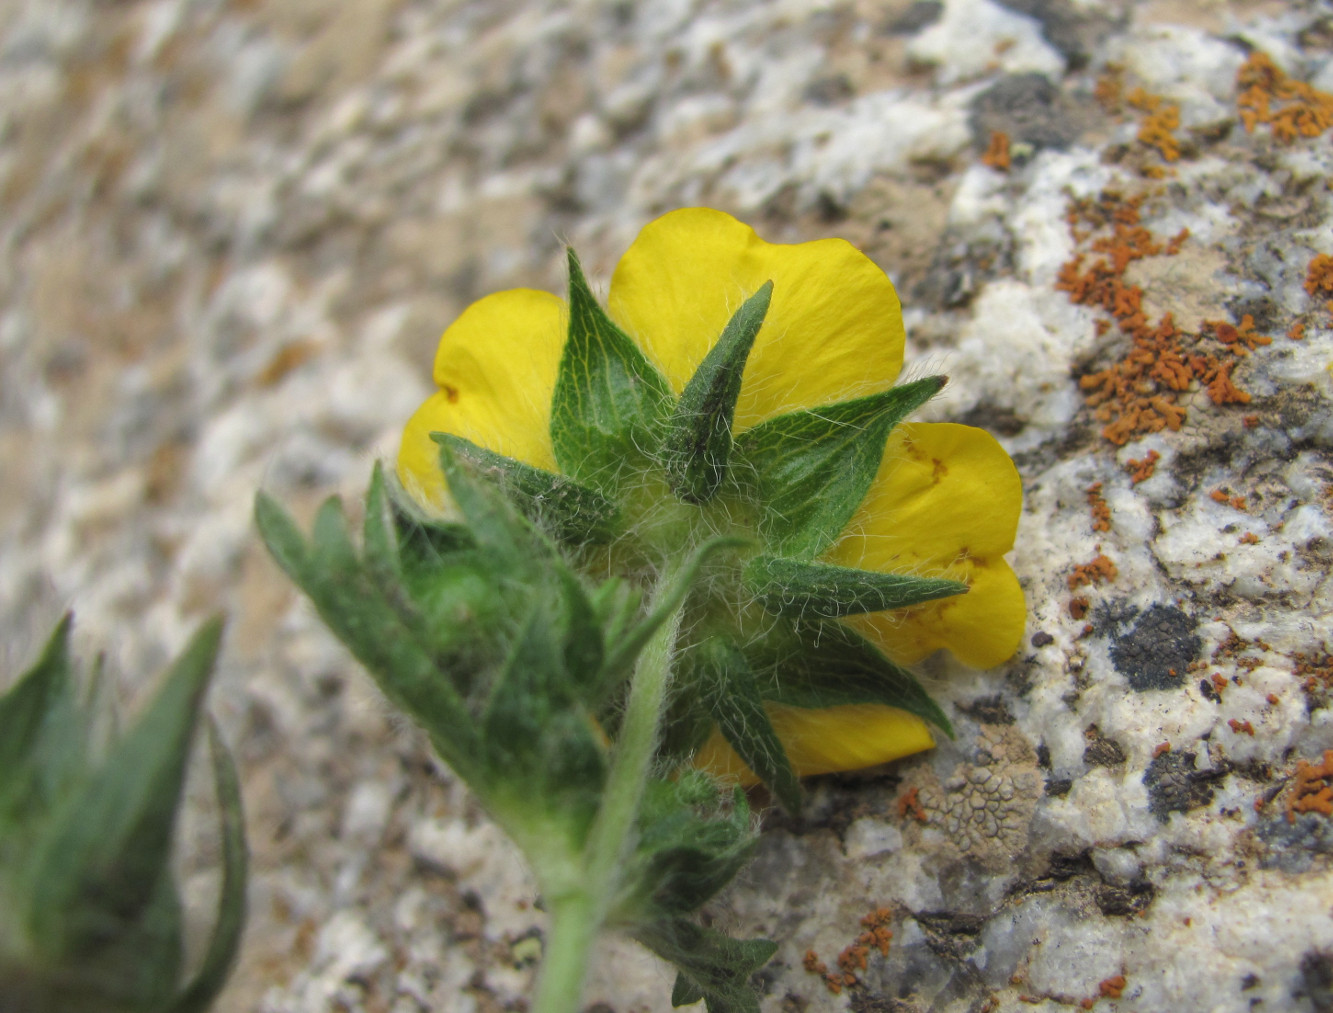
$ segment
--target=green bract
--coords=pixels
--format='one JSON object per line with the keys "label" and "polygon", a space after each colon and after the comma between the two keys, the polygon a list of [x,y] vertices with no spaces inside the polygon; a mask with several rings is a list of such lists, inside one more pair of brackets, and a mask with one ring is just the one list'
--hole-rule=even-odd
{"label": "green bract", "polygon": [[245,905],[246,851],[236,770],[213,725],[209,725],[210,748],[221,822],[223,880],[217,920],[201,965],[183,982],[181,904],[169,868],[172,838],[192,737],[220,641],[221,622],[205,624],[168,673],[155,698],[124,735],[99,750],[103,718],[81,698],[68,654],[69,617],[57,628],[39,661],[0,700],[0,1009],[39,1013],[197,1013],[206,1009],[223,985],[239,945]]}

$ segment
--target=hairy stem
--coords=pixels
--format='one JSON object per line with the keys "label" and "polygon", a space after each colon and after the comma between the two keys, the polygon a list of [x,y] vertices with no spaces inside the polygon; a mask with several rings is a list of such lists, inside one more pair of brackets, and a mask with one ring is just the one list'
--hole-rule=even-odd
{"label": "hairy stem", "polygon": [[[546,951],[532,1013],[577,1013],[590,951],[606,916],[608,907],[620,885],[620,874],[651,768],[672,668],[673,649],[680,621],[679,603],[646,643],[637,660],[624,717],[608,777],[605,793],[583,853],[580,872],[547,897],[551,918]],[[662,577],[656,597],[660,600],[673,594],[673,574]]]}

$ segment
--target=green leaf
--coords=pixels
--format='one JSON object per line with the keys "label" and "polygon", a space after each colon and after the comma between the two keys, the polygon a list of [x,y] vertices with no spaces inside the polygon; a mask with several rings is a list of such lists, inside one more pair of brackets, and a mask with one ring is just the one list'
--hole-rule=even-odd
{"label": "green leaf", "polygon": [[739,756],[792,814],[799,814],[801,795],[799,783],[783,746],[764,707],[759,685],[741,649],[735,644],[715,636],[695,646],[692,652],[700,683],[696,689],[706,695],[709,709],[723,736]]}
{"label": "green leaf", "polygon": [[492,804],[500,806],[517,802],[521,810],[513,815],[519,820],[537,813],[558,818],[571,828],[574,845],[579,848],[597,810],[606,771],[604,751],[594,736],[592,721],[579,702],[577,681],[588,676],[572,673],[565,666],[572,642],[588,635],[569,622],[557,596],[538,594],[516,639],[506,663],[495,684],[481,719],[481,737],[491,781],[499,789],[491,794]]}
{"label": "green leaf", "polygon": [[171,839],[195,723],[220,642],[222,622],[214,619],[203,626],[171,669],[155,698],[126,735],[114,745],[99,769],[60,807],[37,850],[32,875],[32,919],[34,934],[47,954],[74,957],[95,952],[114,942],[145,908],[167,868]]}
{"label": "green leaf", "polygon": [[762,513],[759,530],[770,550],[785,557],[812,558],[828,548],[841,533],[864,498],[879,468],[887,439],[893,427],[939,392],[948,378],[936,376],[892,388],[880,394],[783,415],[760,424],[737,438],[734,471],[749,483]]}
{"label": "green leaf", "polygon": [[942,729],[948,736],[954,737],[949,719],[910,672],[889,660],[870,642],[849,627],[835,620],[812,622],[798,622],[789,630],[775,629],[765,638],[746,646],[746,652],[764,699],[789,706],[816,709],[849,704],[877,703],[905,710]]}
{"label": "green leaf", "polygon": [[262,539],[276,562],[298,586],[303,582],[307,558],[307,547],[303,536],[288,514],[267,493],[259,491],[255,500],[255,520]]}
{"label": "green leaf", "polygon": [[191,980],[169,1006],[167,1013],[205,1013],[225,983],[238,954],[246,915],[246,891],[248,851],[244,835],[244,816],[237,769],[215,723],[210,719],[208,723],[210,753],[219,810],[223,878],[217,918],[202,963]]}
{"label": "green leaf", "polygon": [[452,680],[467,672],[464,665],[454,672],[447,657],[440,657],[440,641],[430,639],[429,631],[408,621],[384,596],[358,560],[346,529],[346,522],[336,497],[325,502],[318,512],[311,546],[307,551],[293,522],[275,503],[263,497],[261,527],[270,550],[290,551],[294,542],[300,543],[301,560],[287,571],[315,605],[322,619],[375,678],[378,685],[390,700],[425,728],[442,757],[465,779],[475,772],[478,748],[475,725]]}
{"label": "green leaf", "polygon": [[703,503],[712,498],[723,480],[732,452],[732,423],[747,358],[766,315],[774,285],[770,280],[740,306],[686,386],[669,421],[662,456],[673,492],[684,502]]}
{"label": "green leaf", "polygon": [[551,435],[554,452],[561,471],[578,481],[608,495],[615,495],[618,478],[627,467],[641,467],[660,444],[665,413],[669,410],[671,392],[666,380],[598,304],[586,281],[573,249],[568,251],[570,280],[569,301],[570,320],[568,338],[558,370],[551,409]]}
{"label": "green leaf", "polygon": [[391,586],[401,580],[403,571],[398,549],[398,541],[394,520],[394,516],[381,464],[377,461],[374,466],[366,501],[363,529],[363,547],[367,565],[382,587]]}
{"label": "green leaf", "polygon": [[708,1013],[760,1013],[758,996],[749,983],[750,976],[773,956],[777,949],[776,943],[765,939],[736,940],[714,930],[704,928],[684,918],[671,918],[636,927],[632,934],[648,948],[677,967],[681,978],[673,991],[673,1005],[705,1000]]}
{"label": "green leaf", "polygon": [[445,433],[432,433],[432,439],[451,448],[456,455],[468,461],[495,484],[525,515],[559,540],[576,544],[603,544],[612,540],[620,533],[618,510],[615,504],[597,492],[582,485],[565,476],[549,472],[485,449],[460,437]]}
{"label": "green leaf", "polygon": [[671,1003],[673,1007],[677,1007],[694,1004],[705,999],[705,991],[682,972],[678,972],[674,982],[671,997]]}
{"label": "green leaf", "polygon": [[38,660],[0,699],[0,799],[7,798],[32,776],[31,764],[43,728],[57,703],[69,692],[70,667],[68,653],[68,642],[73,616],[67,613],[57,625]]}
{"label": "green leaf", "polygon": [[737,787],[728,795],[726,806],[715,780],[709,775],[685,766],[671,780],[653,779],[646,787],[631,870],[625,877],[627,889],[616,905],[616,920],[632,923],[648,917],[692,914],[732,880],[752,855],[758,839],[744,791]]}
{"label": "green leaf", "polygon": [[770,556],[760,555],[747,562],[743,575],[745,587],[770,613],[797,618],[813,616],[827,618],[903,608],[968,592],[968,585],[956,581],[877,572]]}

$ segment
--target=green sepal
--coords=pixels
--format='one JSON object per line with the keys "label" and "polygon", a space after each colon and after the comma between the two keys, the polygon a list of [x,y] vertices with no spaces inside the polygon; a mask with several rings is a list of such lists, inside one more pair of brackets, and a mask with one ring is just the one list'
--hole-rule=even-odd
{"label": "green sepal", "polygon": [[635,938],[678,969],[679,975],[673,991],[673,1006],[704,1000],[708,1013],[760,1013],[759,999],[749,980],[753,973],[770,959],[777,949],[777,943],[761,938],[737,940],[683,918],[671,918],[636,927],[632,932]]}
{"label": "green sepal", "polygon": [[521,512],[557,540],[576,545],[605,544],[621,533],[618,510],[615,504],[599,493],[568,478],[485,449],[461,437],[438,431],[430,436],[439,444],[449,446],[456,456],[468,461],[499,488]]}
{"label": "green sepal", "polygon": [[667,381],[633,342],[609,317],[591,292],[573,249],[569,250],[569,334],[558,369],[551,407],[550,433],[556,461],[564,474],[607,495],[614,495],[625,469],[642,467],[659,446],[672,395]]}
{"label": "green sepal", "polygon": [[759,685],[744,654],[737,645],[720,637],[715,636],[694,647],[691,660],[699,681],[697,689],[705,695],[709,710],[723,736],[739,757],[792,814],[799,814],[801,795],[799,783],[790,761],[765,708]]}
{"label": "green sepal", "polygon": [[734,472],[747,481],[762,512],[759,527],[768,549],[778,555],[809,559],[826,550],[840,535],[866,495],[878,471],[889,434],[896,425],[936,394],[948,380],[944,376],[935,376],[895,387],[882,393],[779,416],[754,427],[736,439]]}
{"label": "green sepal", "polygon": [[747,562],[743,574],[744,586],[768,612],[794,618],[813,616],[825,618],[904,608],[968,592],[968,585],[957,581],[871,571],[764,555],[760,555]]}
{"label": "green sepal", "polygon": [[531,553],[535,541],[530,526],[523,521],[515,508],[499,489],[485,481],[483,467],[450,441],[439,443],[439,459],[451,496],[466,520],[468,530],[478,547],[493,553],[507,561],[521,561],[526,569],[534,562]]}
{"label": "green sepal", "polygon": [[33,936],[41,952],[69,959],[94,954],[118,941],[155,898],[159,880],[169,876],[168,867],[172,835],[195,724],[220,643],[222,622],[215,619],[205,624],[170,669],[156,697],[125,736],[116,742],[100,767],[59,805],[34,852],[36,858],[30,872],[30,911]]}
{"label": "green sepal", "polygon": [[684,502],[699,504],[709,501],[723,482],[732,452],[732,424],[746,361],[769,308],[774,283],[768,281],[737,310],[684,389],[667,425],[667,433],[661,454],[672,491]]}
{"label": "green sepal", "polygon": [[796,622],[786,629],[776,628],[767,636],[745,647],[765,700],[789,706],[816,709],[852,704],[878,703],[905,710],[940,728],[951,739],[954,734],[947,716],[910,672],[888,659],[869,640],[838,620]]}

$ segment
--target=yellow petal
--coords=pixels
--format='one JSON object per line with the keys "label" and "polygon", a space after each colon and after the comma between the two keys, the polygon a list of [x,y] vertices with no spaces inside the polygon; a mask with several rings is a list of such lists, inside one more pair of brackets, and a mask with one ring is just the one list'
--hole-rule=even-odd
{"label": "yellow petal", "polygon": [[1013,570],[1003,558],[996,557],[983,561],[972,561],[962,569],[950,568],[945,574],[970,584],[968,593],[899,612],[873,613],[846,619],[898,663],[910,664],[941,648],[947,648],[963,663],[978,669],[992,668],[1011,657],[1020,644],[1026,621],[1026,608],[1023,593]]}
{"label": "yellow petal", "polygon": [[[819,709],[794,708],[770,703],[766,706],[775,729],[786,748],[796,774],[802,776],[864,768],[888,762],[933,747],[934,741],[925,723],[915,716],[904,711],[876,704],[848,705]],[[721,776],[734,777],[748,785],[758,780],[716,729],[695,758],[695,765]]]}
{"label": "yellow petal", "polygon": [[827,239],[793,245],[768,244],[746,225],[719,211],[693,207],[672,212],[647,225],[619,262],[610,285],[609,312],[680,392],[742,302],[770,279],[775,283],[769,312],[749,357],[734,420],[738,430],[776,415],[881,391],[891,386],[901,367],[905,333],[896,291],[882,270],[844,239]]}
{"label": "yellow petal", "polygon": [[891,437],[874,484],[842,537],[827,555],[831,562],[867,569],[944,576],[968,582],[971,588],[967,594],[900,612],[874,614],[851,621],[898,662],[910,663],[941,647],[948,647],[964,663],[985,669],[1004,661],[1017,648],[1025,621],[1025,604],[1015,574],[1001,556],[1011,548],[1021,508],[1021,482],[1012,461],[994,438],[981,429],[953,424],[910,423],[899,426]]}
{"label": "yellow petal", "polygon": [[405,427],[397,469],[402,483],[421,503],[438,508],[444,504],[444,484],[431,431],[450,432],[494,451],[549,470],[556,468],[549,435],[550,404],[566,330],[566,313],[563,301],[549,293],[519,288],[492,294],[471,305],[442,335],[434,365],[434,380],[441,389],[421,406]]}

